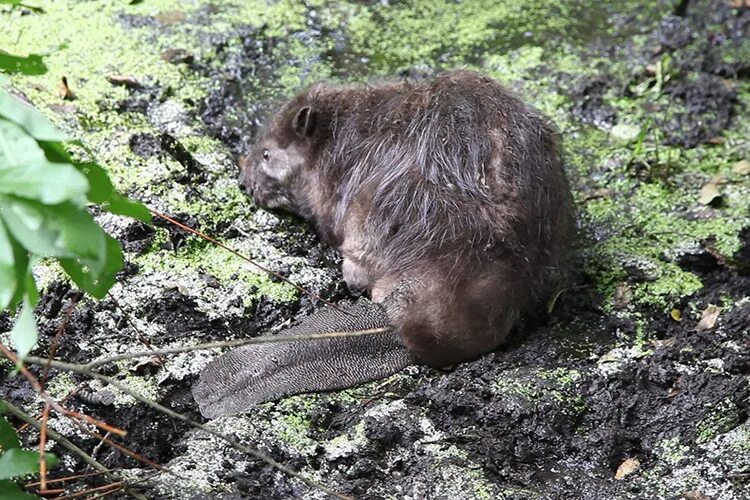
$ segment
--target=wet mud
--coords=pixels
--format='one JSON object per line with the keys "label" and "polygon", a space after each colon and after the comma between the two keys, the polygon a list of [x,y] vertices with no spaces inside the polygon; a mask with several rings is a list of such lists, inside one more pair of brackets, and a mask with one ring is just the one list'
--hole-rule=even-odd
{"label": "wet mud", "polygon": [[[333,489],[358,498],[690,498],[745,498],[750,496],[750,429],[750,223],[740,234],[740,249],[731,255],[720,255],[709,238],[687,253],[662,258],[699,277],[703,288],[671,305],[685,314],[677,319],[661,306],[630,303],[610,309],[595,277],[580,265],[570,288],[559,297],[549,318],[521,329],[509,346],[446,372],[416,366],[391,379],[345,393],[292,398],[291,407],[265,405],[245,420],[231,420],[224,426],[284,465],[315,477]],[[591,42],[590,52],[623,58],[630,71],[599,70],[583,75],[560,75],[557,86],[566,99],[565,110],[574,122],[608,132],[624,118],[618,101],[654,91],[667,100],[644,104],[662,143],[688,149],[718,145],[723,132],[748,116],[738,96],[737,82],[749,78],[748,60],[737,56],[750,33],[750,9],[713,8],[710,2],[681,2],[686,5],[641,29],[648,42],[638,45],[603,36]],[[252,289],[252,298],[231,295],[226,305],[206,308],[205,300],[227,283],[198,268],[189,284],[164,282],[131,262],[121,274],[118,287],[141,287],[134,299],[118,289],[99,303],[83,297],[63,280],[48,283],[36,311],[40,321],[40,352],[48,352],[59,330],[66,340],[57,347],[57,358],[84,363],[111,352],[110,343],[138,348],[256,336],[294,321],[316,309],[315,301],[304,296],[288,302]],[[200,433],[142,404],[112,399],[110,390],[73,373],[57,397],[68,397],[67,405],[128,431],[122,444],[151,461],[178,468],[184,479],[197,468],[212,478],[184,495],[168,474],[155,479],[143,464],[74,430],[76,442],[108,467],[132,471],[140,482],[135,487],[149,498],[319,498],[323,495],[215,441],[205,454],[217,459],[206,466],[193,460]],[[312,62],[294,57],[266,26],[245,26],[202,40],[215,49],[216,65],[182,53],[167,54],[166,60],[211,81],[213,90],[182,120],[199,123],[202,134],[220,140],[234,157],[247,150],[264,119],[284,96],[271,84],[284,66],[293,65],[303,72]],[[290,218],[266,219],[247,203],[246,218],[255,220],[249,231],[286,257],[270,262],[273,269],[292,278],[300,272],[297,258],[327,278],[310,286],[333,301],[357,298],[341,284],[338,254],[323,245],[305,224]],[[103,369],[124,383],[141,383],[157,401],[202,422],[189,390],[200,369],[186,355],[179,364],[154,356]],[[139,159],[169,158],[181,166],[162,182],[182,186],[188,199],[210,199],[202,185],[235,176],[231,169],[211,169],[166,128],[131,134],[126,145]],[[153,251],[178,252],[191,245],[191,236],[165,222],[156,220],[154,226],[120,221],[112,229],[130,259]],[[309,8],[307,25],[293,36],[324,46],[318,58],[331,64],[333,77],[356,79],[364,75],[360,55],[349,52],[345,33],[325,27]],[[129,89],[129,98],[100,103],[106,112],[148,114],[168,98],[170,90],[149,82]],[[34,391],[5,364],[0,366],[0,398],[32,406]],[[199,221],[200,215],[177,211],[175,218],[232,240],[248,237],[248,228],[226,220]],[[613,228],[595,226],[580,217],[582,246],[598,244]],[[117,21],[125,28],[163,29],[163,22],[147,16],[121,15]],[[62,475],[84,471],[84,464],[57,446],[51,451],[66,457],[56,472]],[[275,420],[298,418],[304,422],[296,441],[274,427]],[[700,314],[712,304],[724,310],[714,325],[699,329]],[[652,278],[637,266],[627,271],[626,284],[632,288]],[[601,196],[573,172],[580,199]],[[621,480],[614,477],[627,460],[638,460],[638,471]],[[405,77],[430,71],[418,66],[402,72]],[[0,314],[0,332],[10,329],[9,316]],[[96,487],[103,481],[94,479],[79,484]],[[473,49],[466,62],[479,60]]]}

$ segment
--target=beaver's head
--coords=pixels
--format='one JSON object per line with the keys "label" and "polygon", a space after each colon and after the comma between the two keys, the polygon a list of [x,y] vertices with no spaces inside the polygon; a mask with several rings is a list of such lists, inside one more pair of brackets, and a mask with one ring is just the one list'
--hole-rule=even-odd
{"label": "beaver's head", "polygon": [[255,202],[259,206],[265,209],[286,211],[308,219],[311,215],[309,204],[305,194],[309,189],[308,182],[314,127],[314,113],[310,106],[296,106],[292,109],[288,106],[279,112],[248,154],[240,160],[240,186]]}

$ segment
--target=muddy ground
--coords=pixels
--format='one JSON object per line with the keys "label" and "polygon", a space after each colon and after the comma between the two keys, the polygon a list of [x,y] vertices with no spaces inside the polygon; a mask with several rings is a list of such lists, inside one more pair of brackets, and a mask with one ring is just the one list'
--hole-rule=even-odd
{"label": "muddy ground", "polygon": [[[0,43],[18,53],[44,53],[49,72],[43,76],[14,76],[11,81],[62,127],[91,144],[123,192],[208,233],[333,302],[355,298],[342,284],[337,253],[323,246],[305,223],[257,210],[236,189],[236,157],[247,149],[265,116],[297,88],[320,78],[361,83],[389,77],[421,78],[447,68],[468,66],[494,75],[553,118],[564,133],[568,170],[577,201],[580,236],[572,267],[576,272],[548,318],[518,331],[509,346],[447,372],[415,366],[384,381],[337,393],[298,396],[209,424],[335,490],[357,498],[596,498],[750,499],[750,123],[750,9],[740,1],[624,2],[603,6],[580,1],[530,2],[521,10],[508,1],[489,8],[481,2],[249,2],[244,4],[144,2],[50,2],[43,13],[0,6],[0,22],[9,26]],[[54,265],[39,266],[37,277],[45,290],[37,310],[42,333],[37,355],[45,355],[58,328],[65,329],[56,357],[77,363],[124,352],[271,333],[313,311],[319,304],[234,257],[158,220],[152,227],[102,213],[97,220],[123,244],[128,262],[109,298],[96,302],[74,291]],[[129,431],[121,443],[172,472],[158,472],[80,432],[60,417],[49,423],[151,498],[322,498],[326,496],[209,436],[80,375],[54,371],[47,388],[70,406]],[[189,391],[199,372],[217,350],[116,363],[103,370],[138,392],[202,422]],[[35,412],[41,408],[34,392],[3,363],[0,396]],[[54,477],[88,470],[80,460],[55,445],[51,450],[63,458]],[[63,102],[54,94],[56,80],[65,73],[78,99]],[[129,74],[138,85],[115,86],[105,79],[108,74]],[[70,490],[102,484],[100,478],[69,484]],[[0,316],[0,332],[10,329],[10,318]],[[39,437],[27,431],[23,437],[31,447]],[[711,305],[721,309],[712,321]]]}

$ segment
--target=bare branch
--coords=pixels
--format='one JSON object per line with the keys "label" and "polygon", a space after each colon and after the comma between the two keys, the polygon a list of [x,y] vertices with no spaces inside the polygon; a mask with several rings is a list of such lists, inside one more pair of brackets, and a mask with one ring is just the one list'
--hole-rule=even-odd
{"label": "bare branch", "polygon": [[[314,481],[286,466],[276,461],[262,452],[244,445],[224,434],[143,396],[116,380],[91,369],[87,365],[71,363],[28,356],[24,361],[31,364],[43,366],[47,362],[54,368],[86,375],[111,385],[126,394],[158,411],[219,438],[238,450],[260,460],[282,472],[301,481],[312,488],[317,489],[342,500],[350,500],[350,498]],[[146,355],[153,355],[152,351]]]}
{"label": "bare branch", "polygon": [[[79,457],[93,468],[100,472],[113,481],[120,481],[120,479],[107,468],[73,443],[63,436],[52,429],[47,428],[47,433],[49,437],[61,446]],[[42,425],[38,420],[32,417],[19,408],[4,399],[4,405],[7,409],[9,413],[41,432]],[[141,494],[126,488],[126,490],[130,495],[139,500],[147,500],[147,498]],[[41,365],[47,361],[43,359]]]}
{"label": "bare branch", "polygon": [[108,357],[95,360],[84,365],[80,365],[90,370],[105,364],[122,360],[142,357],[189,352],[218,348],[236,347],[255,344],[275,343],[284,342],[315,340],[320,340],[341,337],[350,337],[386,333],[393,330],[389,326],[371,329],[342,332],[333,332],[317,334],[288,336],[280,335],[259,337],[255,338],[212,342],[193,345],[133,352]]}
{"label": "bare branch", "polygon": [[[31,385],[35,392],[52,408],[60,414],[71,419],[71,421],[76,422],[80,420],[113,433],[123,436],[127,434],[124,430],[116,428],[104,422],[98,420],[91,417],[68,409],[64,407],[57,401],[45,392],[39,380],[24,366],[20,362],[18,356],[11,351],[4,344],[0,343],[0,351],[3,355],[17,366],[20,372],[27,380]],[[51,366],[52,358],[46,358],[51,362],[44,366]]]}

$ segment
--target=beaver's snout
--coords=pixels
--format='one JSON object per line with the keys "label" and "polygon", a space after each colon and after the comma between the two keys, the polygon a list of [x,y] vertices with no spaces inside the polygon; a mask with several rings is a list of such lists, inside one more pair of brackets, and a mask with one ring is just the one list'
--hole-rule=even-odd
{"label": "beaver's snout", "polygon": [[239,178],[239,186],[240,190],[253,199],[254,191],[254,184],[250,181],[243,175]]}

